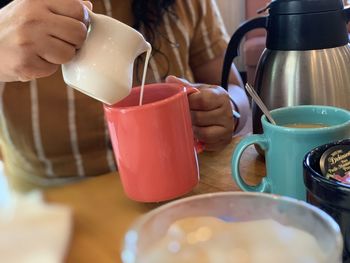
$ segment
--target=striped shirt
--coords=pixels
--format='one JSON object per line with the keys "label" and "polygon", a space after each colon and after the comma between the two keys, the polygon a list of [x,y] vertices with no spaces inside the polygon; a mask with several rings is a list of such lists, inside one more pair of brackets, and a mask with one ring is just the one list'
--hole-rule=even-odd
{"label": "striped shirt", "polygon": [[[42,187],[61,184],[90,176],[100,175],[116,170],[116,166],[113,152],[110,146],[108,130],[104,118],[103,108],[101,103],[65,85],[63,81],[61,70],[50,77],[25,82],[0,83],[0,141],[6,172],[12,185],[21,191],[38,186]],[[149,69],[147,75],[147,83],[160,82],[169,74],[188,79],[194,81],[191,69],[223,54],[226,48],[228,39],[215,0],[178,0],[172,8],[172,12],[166,13],[163,17],[153,45],[159,52],[154,52],[149,64]],[[106,14],[132,26],[131,1],[119,0],[93,0],[94,12]],[[143,63],[135,63],[140,67],[135,66],[133,86],[140,85]]]}

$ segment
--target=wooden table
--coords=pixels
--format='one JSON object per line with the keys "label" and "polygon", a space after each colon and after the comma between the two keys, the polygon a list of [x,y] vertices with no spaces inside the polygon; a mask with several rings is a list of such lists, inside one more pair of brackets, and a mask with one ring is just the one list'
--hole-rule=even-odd
{"label": "wooden table", "polygon": [[[123,236],[130,225],[137,217],[145,213],[158,206],[157,204],[144,204],[135,202],[129,199],[124,195],[118,173],[111,173],[62,187],[51,189],[45,192],[46,199],[50,202],[65,204],[72,208],[74,220],[72,238],[69,249],[66,262],[71,263],[82,262],[86,263],[88,262],[111,263],[120,262],[120,253]],[[219,153],[200,153],[199,158],[200,174],[201,178],[200,182],[197,186],[189,195],[222,191],[234,191],[239,190],[231,178],[231,157],[234,149],[240,138],[235,138],[229,146]],[[248,184],[257,184],[265,174],[265,169],[263,159],[258,155],[253,147],[247,149],[241,161],[241,172],[244,176]]]}

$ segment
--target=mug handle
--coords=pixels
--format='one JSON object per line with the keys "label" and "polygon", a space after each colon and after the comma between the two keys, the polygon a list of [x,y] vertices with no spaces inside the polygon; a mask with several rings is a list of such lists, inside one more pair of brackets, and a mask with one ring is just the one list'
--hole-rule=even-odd
{"label": "mug handle", "polygon": [[[204,151],[204,143],[200,141],[196,138],[194,136],[194,147],[197,153],[198,154]],[[200,92],[199,89],[189,86],[185,86],[186,91],[187,95],[188,96],[194,93],[199,92]]]}
{"label": "mug handle", "polygon": [[271,186],[268,180],[268,175],[262,179],[261,183],[255,186],[251,186],[244,182],[244,181],[240,174],[239,167],[240,160],[243,153],[247,147],[254,144],[258,144],[263,150],[267,150],[269,145],[268,140],[264,135],[250,135],[250,136],[243,138],[238,144],[233,154],[231,166],[232,172],[231,176],[237,184],[243,191],[250,192],[260,192],[271,193]]}

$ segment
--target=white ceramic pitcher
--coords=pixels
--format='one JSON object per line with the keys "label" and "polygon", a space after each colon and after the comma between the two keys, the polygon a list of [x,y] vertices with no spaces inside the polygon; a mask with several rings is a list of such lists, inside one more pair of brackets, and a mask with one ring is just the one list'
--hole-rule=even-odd
{"label": "white ceramic pitcher", "polygon": [[71,61],[61,66],[65,83],[93,98],[110,105],[115,103],[121,100],[129,94],[132,86],[134,60],[138,56],[151,48],[149,44],[140,33],[127,25],[107,16],[93,13],[89,10],[90,20],[90,24],[86,40],[82,47]]}

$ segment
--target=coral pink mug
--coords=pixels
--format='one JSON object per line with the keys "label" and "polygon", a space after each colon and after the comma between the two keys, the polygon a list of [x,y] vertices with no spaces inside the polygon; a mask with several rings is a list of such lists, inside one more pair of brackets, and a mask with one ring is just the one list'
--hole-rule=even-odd
{"label": "coral pink mug", "polygon": [[178,84],[171,84],[159,83],[145,86],[143,101],[143,105],[139,107],[140,87],[133,88],[129,96],[112,106],[104,105],[105,113],[121,180],[126,195],[133,200],[145,202],[158,202],[176,198],[192,190],[199,180],[199,174],[196,147],[194,140],[188,100],[187,96],[199,90]]}

